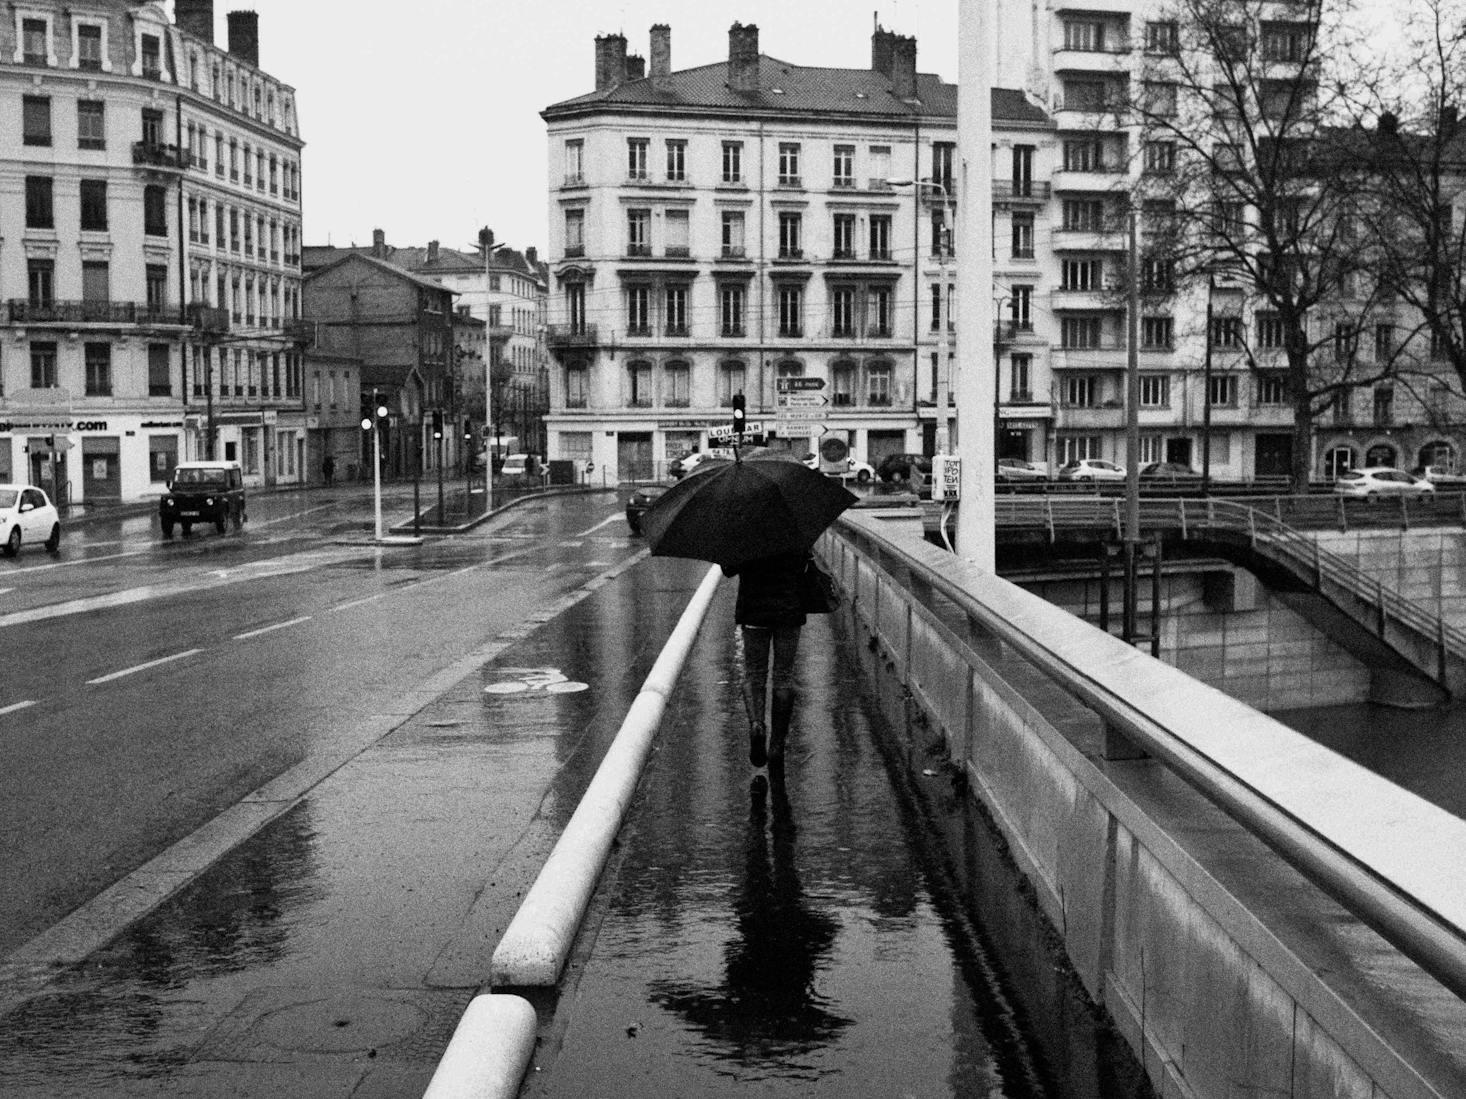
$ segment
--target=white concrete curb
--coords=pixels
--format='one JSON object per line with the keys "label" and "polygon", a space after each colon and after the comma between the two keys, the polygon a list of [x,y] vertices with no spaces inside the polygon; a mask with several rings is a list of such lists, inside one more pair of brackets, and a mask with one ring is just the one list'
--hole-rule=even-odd
{"label": "white concrete curb", "polygon": [[537,1028],[536,1014],[529,1002],[519,996],[487,994],[474,997],[465,1011],[424,1095],[424,1099],[514,1099],[533,1054]]}
{"label": "white concrete curb", "polygon": [[499,943],[492,960],[490,982],[493,987],[541,987],[554,985],[565,963],[584,914],[637,785],[670,694],[721,579],[721,570],[713,565],[693,596],[639,692],[579,805]]}

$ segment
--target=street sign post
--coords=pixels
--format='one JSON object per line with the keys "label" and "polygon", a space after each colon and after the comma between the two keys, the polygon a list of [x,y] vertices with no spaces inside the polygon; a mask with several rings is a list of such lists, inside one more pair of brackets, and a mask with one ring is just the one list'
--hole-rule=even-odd
{"label": "street sign post", "polygon": [[777,379],[776,386],[778,394],[783,394],[811,390],[822,390],[825,386],[825,379],[816,377],[788,377]]}

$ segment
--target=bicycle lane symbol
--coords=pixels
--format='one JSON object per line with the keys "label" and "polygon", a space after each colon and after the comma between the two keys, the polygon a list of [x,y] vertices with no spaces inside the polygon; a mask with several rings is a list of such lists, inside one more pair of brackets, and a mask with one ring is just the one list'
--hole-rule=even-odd
{"label": "bicycle lane symbol", "polygon": [[588,689],[589,684],[571,680],[557,668],[502,668],[496,673],[505,678],[489,684],[483,689],[486,694],[512,694],[532,692],[555,694],[577,693]]}

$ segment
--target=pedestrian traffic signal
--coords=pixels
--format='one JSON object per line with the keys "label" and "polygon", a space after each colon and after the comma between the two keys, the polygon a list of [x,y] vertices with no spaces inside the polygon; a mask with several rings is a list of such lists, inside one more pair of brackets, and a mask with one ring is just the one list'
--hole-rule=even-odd
{"label": "pedestrian traffic signal", "polygon": [[746,403],[744,395],[740,392],[732,397],[732,428],[735,436],[741,437],[745,433],[746,421]]}
{"label": "pedestrian traffic signal", "polygon": [[443,416],[441,410],[434,410],[432,414],[432,419],[433,439],[440,440],[443,436]]}

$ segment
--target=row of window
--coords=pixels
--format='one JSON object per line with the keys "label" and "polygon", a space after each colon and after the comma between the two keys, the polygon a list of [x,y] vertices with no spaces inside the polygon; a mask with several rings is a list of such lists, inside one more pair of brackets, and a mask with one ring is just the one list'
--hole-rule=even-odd
{"label": "row of window", "polygon": [[[53,124],[53,97],[45,95],[23,95],[21,101],[21,128],[23,145],[50,148],[57,139]],[[77,148],[85,150],[103,150],[107,148],[108,111],[105,101],[91,98],[78,98],[75,102],[75,142]],[[154,150],[164,150],[172,148],[166,140],[165,112],[154,108],[142,108],[140,115],[140,142]]]}
{"label": "row of window", "polygon": [[[217,201],[213,205],[213,216],[211,220],[209,201],[204,196],[190,196],[187,200],[188,236],[191,243],[212,244],[217,252],[225,251],[291,267],[299,266],[301,243],[299,226],[261,213],[238,209]],[[213,235],[209,232],[212,219]]]}
{"label": "row of window", "polygon": [[[858,146],[853,143],[835,143],[830,149],[829,178],[832,189],[855,189],[862,177],[872,190],[889,190],[892,168],[890,144],[865,145],[863,156],[864,177],[858,170]],[[803,188],[807,164],[803,142],[779,141],[776,164],[778,186]],[[689,183],[687,138],[666,138],[661,141],[661,170],[657,180],[672,183]],[[726,186],[746,186],[744,141],[722,140],[717,181]],[[636,136],[626,138],[627,180],[644,183],[653,179],[650,138]],[[950,191],[953,178],[956,145],[952,142],[933,142],[931,146],[931,170],[927,177]],[[569,139],[564,144],[564,180],[569,186],[585,183],[585,153],[583,139]],[[1032,146],[1019,146],[1014,157],[1028,162],[1031,179]]]}
{"label": "row of window", "polygon": [[[1065,17],[1063,24],[1063,49],[1081,52],[1128,53],[1131,48],[1127,17],[1106,18],[1096,15]],[[1307,22],[1261,22],[1256,40],[1262,61],[1269,62],[1298,62],[1303,60],[1311,47],[1313,32]],[[1180,26],[1175,20],[1146,21],[1144,35],[1144,49],[1147,54],[1174,56],[1180,52]],[[1222,34],[1212,45],[1224,57],[1239,59],[1244,56],[1250,40],[1244,28],[1239,25],[1232,34]]]}
{"label": "row of window", "polygon": [[[21,18],[19,46],[15,60],[32,67],[67,67],[96,72],[112,70],[108,52],[109,24],[73,18],[69,58],[59,58],[55,50],[60,36],[53,27],[53,16],[45,12]],[[290,96],[281,95],[281,117],[277,118],[275,89],[264,80],[215,57],[207,71],[200,50],[190,49],[187,54],[185,79],[180,81],[198,93],[205,71],[212,73],[209,92],[216,101],[292,133],[294,124]],[[138,28],[136,42],[136,71],[146,79],[161,80],[165,76],[163,36]]]}
{"label": "row of window", "polygon": [[246,327],[277,328],[300,317],[300,287],[295,281],[234,268],[220,264],[211,271],[211,266],[207,262],[194,264],[190,269],[189,299],[191,303],[205,304],[227,312],[232,323]]}
{"label": "row of window", "polygon": [[[19,387],[20,382],[27,380],[31,389],[65,388],[74,392],[80,389],[88,396],[109,397],[114,395],[113,344],[104,341],[86,342],[81,346],[80,363],[76,363],[71,352],[66,356],[70,361],[64,373],[61,368],[60,345],[55,341],[32,340],[29,344],[29,378],[25,379],[9,378],[12,386]],[[171,359],[171,345],[166,343],[150,343],[148,349],[147,395],[151,397],[167,397],[173,394]],[[0,368],[0,398],[6,393],[6,371]],[[71,372],[79,369],[82,386],[77,386]]]}
{"label": "row of window", "polygon": [[165,264],[146,264],[144,268],[145,315],[138,317],[132,303],[113,303],[111,291],[111,262],[104,259],[83,259],[81,266],[81,299],[67,299],[64,307],[58,299],[54,259],[33,257],[27,259],[28,315],[35,321],[66,320],[127,323],[165,320],[176,324],[178,317],[168,317],[169,305],[168,284],[170,267]]}
{"label": "row of window", "polygon": [[[216,130],[211,137],[214,152],[213,169],[216,177],[229,180],[271,195],[282,194],[287,201],[299,201],[300,173],[298,165],[260,147],[256,147]],[[206,173],[209,168],[210,133],[204,124],[190,121],[185,124],[185,149],[188,165]]]}
{"label": "row of window", "polygon": [[[657,367],[645,360],[631,360],[626,364],[622,397],[626,406],[636,408],[667,407],[691,407],[691,366],[685,361],[672,361]],[[894,365],[884,360],[872,360],[862,366],[848,360],[837,360],[831,367],[831,404],[838,407],[862,404],[874,407],[890,407],[893,402]],[[748,373],[746,364],[738,360],[729,360],[718,364],[716,376],[717,403],[730,407],[734,396],[745,392]],[[584,365],[572,364],[564,370],[566,408],[588,408],[590,371]],[[793,360],[777,364],[776,372],[779,379],[803,375],[803,365]]]}
{"label": "row of window", "polygon": [[[27,229],[56,230],[56,212],[53,178],[48,176],[25,176],[25,225]],[[106,180],[85,179],[80,181],[80,197],[77,222],[81,231],[106,232],[110,226],[108,203],[109,184]],[[159,185],[146,185],[143,189],[144,234],[151,236],[168,236],[166,188]]]}
{"label": "row of window", "polygon": [[[1120,390],[1115,382],[1098,375],[1065,374],[1059,380],[1058,398],[1061,407],[1076,408],[1092,408],[1102,406],[1121,407]],[[1139,378],[1139,408],[1156,410],[1170,408],[1172,397],[1172,376],[1164,374],[1141,374]],[[1282,407],[1288,403],[1286,380],[1282,373],[1260,373],[1255,376],[1254,407]],[[1239,400],[1239,375],[1230,373],[1215,373],[1206,380],[1209,405],[1219,408],[1237,408]]]}
{"label": "row of window", "polygon": [[190,391],[195,399],[211,395],[221,398],[261,398],[294,399],[303,395],[303,367],[301,353],[294,351],[268,351],[245,348],[211,347],[206,345],[193,348]]}

